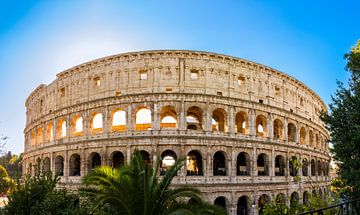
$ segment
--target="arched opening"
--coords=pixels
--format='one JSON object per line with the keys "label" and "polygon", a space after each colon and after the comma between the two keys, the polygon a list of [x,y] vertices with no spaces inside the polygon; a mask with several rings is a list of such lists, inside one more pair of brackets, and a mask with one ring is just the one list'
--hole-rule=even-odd
{"label": "arched opening", "polygon": [[316,143],[316,148],[320,148],[319,137],[320,136],[316,133],[315,137]]}
{"label": "arched opening", "polygon": [[42,143],[43,131],[43,130],[40,126],[37,130],[37,143],[40,144]]}
{"label": "arched opening", "polygon": [[313,139],[313,132],[311,129],[309,132],[309,145],[312,146],[315,144],[312,142],[314,142]]}
{"label": "arched opening", "polygon": [[283,137],[283,126],[282,122],[278,119],[274,120],[273,130],[274,138],[277,139],[282,139]]}
{"label": "arched opening", "polygon": [[56,135],[57,139],[59,139],[63,138],[67,136],[67,124],[65,120],[64,119],[60,119],[57,124],[56,131]]}
{"label": "arched opening", "polygon": [[202,162],[202,157],[200,153],[199,152],[192,150],[194,151],[189,152],[187,156],[187,174],[188,176],[199,175],[203,175]]}
{"label": "arched opening", "polygon": [[309,199],[310,195],[306,190],[303,194],[303,203],[304,205],[308,205],[309,203]]}
{"label": "arched opening", "polygon": [[151,130],[152,126],[151,127],[152,119],[152,113],[150,109],[148,108],[141,108],[136,112],[135,125],[135,130]]}
{"label": "arched opening", "polygon": [[162,129],[165,128],[176,128],[177,126],[177,114],[175,108],[171,106],[165,106],[164,108],[163,106],[160,116],[160,126]]}
{"label": "arched opening", "polygon": [[226,174],[226,162],[225,153],[220,151],[218,151],[214,154],[213,159],[213,175],[216,176],[221,176],[219,175],[225,176]]}
{"label": "arched opening", "polygon": [[247,118],[248,118],[246,113],[244,112],[238,112],[236,115],[236,123],[235,121],[237,133],[246,134],[248,133],[248,122]]}
{"label": "arched opening", "polygon": [[222,109],[218,108],[213,111],[212,118],[212,131],[218,131],[225,132],[227,131],[226,122],[226,112]]}
{"label": "arched opening", "polygon": [[48,123],[50,124],[47,124],[45,136],[45,140],[46,142],[53,141],[53,127],[52,123]]}
{"label": "arched opening", "polygon": [[116,151],[112,153],[111,158],[111,166],[114,168],[118,168],[122,167],[125,163],[125,159],[123,153],[119,151]]}
{"label": "arched opening", "polygon": [[90,154],[89,159],[89,170],[91,170],[99,166],[101,166],[101,157],[99,153],[94,152]]}
{"label": "arched opening", "polygon": [[64,160],[62,156],[57,156],[55,159],[55,174],[60,175],[58,176],[63,176],[64,174]]}
{"label": "arched opening", "polygon": [[190,107],[187,111],[186,121],[187,123],[187,129],[194,130],[202,130],[202,121],[203,121],[202,117],[203,113],[201,109],[199,107],[193,106],[194,107]]}
{"label": "arched opening", "polygon": [[34,145],[36,144],[36,139],[35,132],[33,129],[31,132],[31,144]]}
{"label": "arched opening", "polygon": [[43,169],[42,167],[43,172],[50,172],[51,169],[49,168],[51,168],[50,159],[51,158],[47,157],[43,160]]}
{"label": "arched opening", "polygon": [[291,195],[290,200],[290,204],[299,204],[299,194],[297,192],[293,192]]}
{"label": "arched opening", "polygon": [[261,137],[266,136],[267,136],[267,121],[266,117],[262,115],[258,115],[256,118],[256,132],[257,136]]}
{"label": "arched opening", "polygon": [[302,164],[302,175],[304,176],[308,176],[308,165],[309,165],[307,160],[308,159],[304,158]]}
{"label": "arched opening", "polygon": [[276,155],[275,162],[275,176],[285,176],[285,160],[283,156],[282,155],[278,155],[277,157]]}
{"label": "arched opening", "polygon": [[214,205],[217,205],[225,209],[226,211],[226,198],[222,196],[218,197],[217,197],[214,202]]}
{"label": "arched opening", "polygon": [[111,128],[112,132],[121,132],[126,131],[126,112],[122,110],[117,110],[113,112],[112,117],[112,121]]}
{"label": "arched opening", "polygon": [[245,196],[241,196],[238,200],[237,205],[237,215],[249,215],[250,213],[251,202],[249,198],[250,197]]}
{"label": "arched opening", "polygon": [[41,158],[37,158],[36,161],[35,171],[38,172],[42,171],[41,170]]}
{"label": "arched opening", "polygon": [[322,163],[319,159],[317,162],[318,170],[318,176],[321,176],[322,174]]}
{"label": "arched opening", "polygon": [[72,176],[80,176],[81,172],[81,164],[80,155],[78,154],[73,154],[72,156],[71,154],[70,161],[70,166],[69,164],[70,168],[69,175]]}
{"label": "arched opening", "polygon": [[261,195],[258,201],[259,213],[260,214],[264,213],[263,212],[263,210],[266,204],[270,203],[270,197],[268,195],[264,194],[262,195]]}
{"label": "arched opening", "polygon": [[283,193],[279,193],[276,197],[276,202],[277,204],[281,204],[285,205],[286,203],[286,198],[284,194]]}
{"label": "arched opening", "polygon": [[297,176],[298,174],[298,170],[297,168],[298,164],[298,160],[294,155],[289,161],[289,166],[290,176]]}
{"label": "arched opening", "polygon": [[313,158],[311,161],[311,176],[315,176],[316,174],[316,166],[315,161]]}
{"label": "arched opening", "polygon": [[296,142],[296,126],[292,123],[288,123],[288,142]]}
{"label": "arched opening", "polygon": [[101,133],[103,130],[103,114],[101,113],[95,113],[92,118],[91,128],[91,132],[94,133]]}
{"label": "arched opening", "polygon": [[269,174],[269,173],[268,156],[265,154],[263,153],[259,155],[257,161],[258,176],[268,176]]}
{"label": "arched opening", "polygon": [[78,116],[74,118],[71,122],[71,134],[74,135],[79,135],[83,133],[83,118]]}
{"label": "arched opening", "polygon": [[306,131],[304,127],[301,127],[300,130],[300,144],[305,144],[306,138]]}
{"label": "arched opening", "polygon": [[250,158],[249,154],[245,152],[242,152],[238,154],[237,159],[237,175],[240,176],[249,176],[251,171],[250,164]]}
{"label": "arched opening", "polygon": [[150,155],[147,151],[143,150],[140,150],[140,153],[145,164],[151,164],[151,159]]}
{"label": "arched opening", "polygon": [[170,168],[174,165],[177,159],[176,153],[171,150],[165,150],[161,155],[161,162],[160,171],[160,175],[165,175],[165,174],[168,170]]}

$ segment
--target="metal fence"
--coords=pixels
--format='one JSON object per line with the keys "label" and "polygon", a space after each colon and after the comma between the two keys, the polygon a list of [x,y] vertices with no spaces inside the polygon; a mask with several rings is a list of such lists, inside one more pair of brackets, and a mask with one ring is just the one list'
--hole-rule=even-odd
{"label": "metal fence", "polygon": [[323,208],[306,212],[305,213],[301,213],[298,215],[360,215],[360,199],[356,199],[356,200],[349,201],[338,204]]}

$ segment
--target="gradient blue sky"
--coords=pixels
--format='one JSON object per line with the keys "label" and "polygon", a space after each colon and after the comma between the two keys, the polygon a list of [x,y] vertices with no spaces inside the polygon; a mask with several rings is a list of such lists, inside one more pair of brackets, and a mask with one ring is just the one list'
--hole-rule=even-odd
{"label": "gradient blue sky", "polygon": [[208,1],[194,0],[142,1],[78,0],[45,1],[1,0],[0,7],[0,133],[8,136],[7,149],[19,154],[23,149],[23,131],[25,124],[25,99],[41,83],[47,84],[54,80],[56,74],[68,68],[92,59],[123,52],[154,49],[186,49],[201,50],[226,54],[250,60],[270,66],[293,76],[303,82],[316,92],[328,104],[337,87],[336,80],[346,82],[349,75],[344,69],[345,63],[342,57],[360,37],[360,1],[312,1],[308,0],[298,1],[259,1],[254,0],[244,1]]}

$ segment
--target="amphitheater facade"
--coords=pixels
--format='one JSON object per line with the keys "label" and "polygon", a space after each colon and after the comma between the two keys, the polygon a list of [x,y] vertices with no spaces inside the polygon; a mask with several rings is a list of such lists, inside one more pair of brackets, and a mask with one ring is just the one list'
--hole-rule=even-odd
{"label": "amphitheater facade", "polygon": [[73,189],[80,185],[82,176],[98,165],[108,165],[117,167],[129,162],[132,152],[136,149],[140,150],[145,160],[154,164],[159,157],[163,160],[159,174],[161,176],[178,157],[187,157],[187,161],[173,181],[173,186],[191,184],[200,189],[206,200],[225,206],[229,214],[244,214],[257,213],[267,201],[275,201],[280,195],[288,205],[291,200],[306,202],[309,194],[315,193],[325,195],[329,190],[330,179],[329,174],[328,132],[319,118],[319,113],[327,108],[319,96],[301,82],[281,72],[263,65],[238,58],[214,53],[180,50],[163,50],[126,53],[102,58],[79,65],[58,74],[56,79],[49,85],[42,84],[34,90],[26,100],[25,150],[23,160],[23,174],[33,173],[37,167],[59,173],[62,185]]}

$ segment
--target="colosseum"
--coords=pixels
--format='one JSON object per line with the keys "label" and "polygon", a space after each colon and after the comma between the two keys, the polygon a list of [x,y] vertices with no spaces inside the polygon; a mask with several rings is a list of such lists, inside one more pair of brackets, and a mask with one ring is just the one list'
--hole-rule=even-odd
{"label": "colosseum", "polygon": [[278,200],[280,196],[289,205],[291,201],[306,202],[312,193],[323,195],[329,192],[330,179],[329,174],[328,132],[319,117],[321,111],[326,110],[326,106],[317,94],[295,78],[269,67],[243,59],[215,53],[181,50],[160,50],[126,53],[107,57],[91,61],[74,67],[57,74],[57,78],[49,85],[42,84],[31,93],[26,102],[25,150],[23,160],[23,174],[33,173],[37,166],[60,174],[62,185],[74,189],[80,185],[82,176],[98,165],[107,165],[118,167],[129,162],[132,152],[138,148],[147,162],[154,163],[157,159],[162,158],[160,176],[180,157],[186,157],[187,161],[173,181],[173,186],[190,184],[200,189],[205,199],[225,207],[229,214],[248,214],[257,213],[268,202]]}

